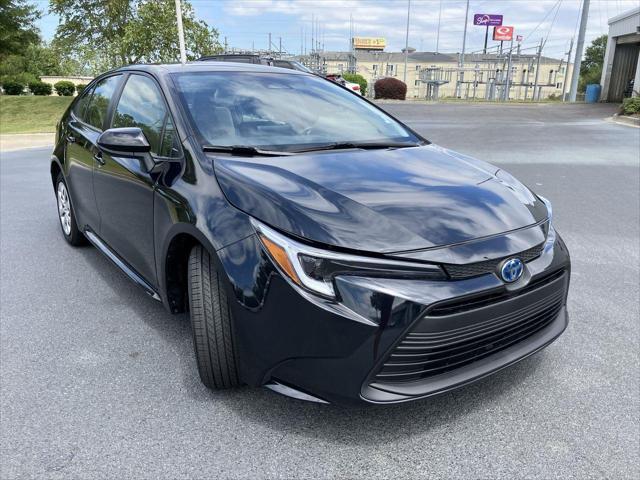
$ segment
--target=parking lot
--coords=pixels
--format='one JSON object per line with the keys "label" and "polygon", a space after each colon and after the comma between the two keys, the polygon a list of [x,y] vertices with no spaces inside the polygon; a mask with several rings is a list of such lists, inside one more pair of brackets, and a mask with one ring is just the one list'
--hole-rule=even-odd
{"label": "parking lot", "polygon": [[0,163],[0,397],[0,478],[314,478],[594,478],[638,478],[640,474],[639,280],[640,194],[640,129],[604,120],[615,112],[615,105],[386,104],[382,106],[434,142],[502,166],[554,203],[554,223],[571,250],[573,267],[569,299],[570,327],[560,339],[542,352],[471,386],[417,403],[346,409],[291,400],[264,389],[247,388],[211,393],[198,381],[188,317],[171,315],[134,285],[92,246],[73,250],[61,236],[49,171],[50,147],[2,153]]}

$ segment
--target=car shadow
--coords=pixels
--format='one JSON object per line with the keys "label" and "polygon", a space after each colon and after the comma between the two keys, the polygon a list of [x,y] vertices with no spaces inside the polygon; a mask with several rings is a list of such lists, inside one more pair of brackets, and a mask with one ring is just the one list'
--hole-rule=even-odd
{"label": "car shadow", "polygon": [[479,410],[490,408],[495,401],[509,395],[539,369],[545,358],[545,353],[541,352],[487,378],[456,390],[413,402],[389,405],[368,405],[347,407],[306,402],[282,396],[264,388],[243,387],[222,391],[210,391],[199,381],[192,345],[190,324],[187,314],[174,315],[167,312],[161,304],[153,300],[139,288],[135,287],[125,275],[95,248],[83,248],[78,250],[94,271],[113,289],[113,293],[134,312],[135,316],[155,330],[171,350],[178,353],[183,392],[197,402],[211,402],[211,408],[226,408],[254,423],[262,424],[270,429],[282,433],[282,440],[289,434],[349,445],[373,445],[423,434],[440,426],[453,424]]}

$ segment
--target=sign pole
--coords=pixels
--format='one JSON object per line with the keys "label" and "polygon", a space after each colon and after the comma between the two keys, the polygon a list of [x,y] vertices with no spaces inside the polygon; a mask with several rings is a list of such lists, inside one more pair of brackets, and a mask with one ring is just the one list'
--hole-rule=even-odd
{"label": "sign pole", "polygon": [[489,26],[487,22],[485,34],[484,45],[483,54],[486,54],[487,52],[488,33]]}

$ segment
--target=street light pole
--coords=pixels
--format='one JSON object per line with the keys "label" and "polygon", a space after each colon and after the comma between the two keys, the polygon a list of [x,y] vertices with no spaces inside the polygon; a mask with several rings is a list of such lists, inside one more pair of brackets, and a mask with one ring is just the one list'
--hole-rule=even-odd
{"label": "street light pole", "polygon": [[578,83],[582,58],[589,8],[590,0],[583,0],[582,14],[581,16],[580,27],[578,36],[573,69],[571,77],[571,86],[569,96],[569,102],[575,102],[576,100]]}
{"label": "street light pole", "polygon": [[185,42],[184,35],[182,19],[181,4],[181,0],[175,0],[176,13],[178,34],[179,38],[180,58],[181,63],[183,64],[187,63]]}
{"label": "street light pole", "polygon": [[405,40],[404,64],[404,73],[403,80],[406,86],[407,78],[407,73],[408,51],[408,44],[409,32],[410,16],[410,12],[411,0],[408,0],[407,9],[406,35]]}

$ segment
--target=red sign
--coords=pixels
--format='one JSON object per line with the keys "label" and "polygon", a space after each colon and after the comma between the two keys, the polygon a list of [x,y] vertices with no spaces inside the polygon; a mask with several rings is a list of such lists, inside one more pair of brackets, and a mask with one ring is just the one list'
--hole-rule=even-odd
{"label": "red sign", "polygon": [[513,39],[514,26],[494,26],[493,39],[495,41],[509,41]]}

